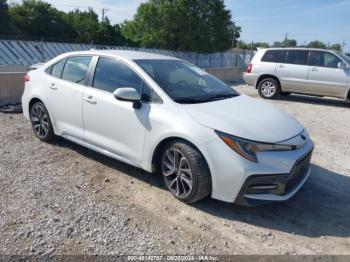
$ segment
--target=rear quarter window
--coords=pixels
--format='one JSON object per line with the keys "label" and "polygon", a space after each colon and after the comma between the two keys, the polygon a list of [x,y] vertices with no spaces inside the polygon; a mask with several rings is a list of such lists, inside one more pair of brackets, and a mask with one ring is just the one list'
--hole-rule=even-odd
{"label": "rear quarter window", "polygon": [[51,67],[51,71],[50,74],[55,77],[60,78],[61,78],[63,69],[66,61],[66,59],[64,59],[60,61],[55,64]]}
{"label": "rear quarter window", "polygon": [[277,63],[279,61],[279,57],[281,52],[281,50],[270,50],[266,51],[261,60],[263,62],[273,62]]}

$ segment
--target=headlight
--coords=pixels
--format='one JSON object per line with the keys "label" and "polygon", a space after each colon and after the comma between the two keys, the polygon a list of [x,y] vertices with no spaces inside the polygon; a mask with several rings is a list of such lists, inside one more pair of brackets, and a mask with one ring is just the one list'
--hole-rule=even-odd
{"label": "headlight", "polygon": [[230,135],[215,130],[215,131],[222,140],[232,149],[240,155],[245,158],[251,161],[257,162],[256,152],[269,151],[289,151],[293,150],[295,146],[291,145],[275,144],[264,143],[247,140]]}

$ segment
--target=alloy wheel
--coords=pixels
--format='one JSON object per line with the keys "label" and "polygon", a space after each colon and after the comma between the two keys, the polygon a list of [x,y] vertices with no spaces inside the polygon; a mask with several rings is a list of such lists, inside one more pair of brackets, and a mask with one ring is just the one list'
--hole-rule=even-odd
{"label": "alloy wheel", "polygon": [[43,107],[39,104],[36,104],[32,107],[31,112],[31,119],[34,131],[36,135],[40,138],[45,138],[47,135],[49,131],[49,120],[47,115]]}
{"label": "alloy wheel", "polygon": [[276,92],[276,88],[275,83],[274,83],[271,81],[266,81],[262,83],[261,90],[262,94],[266,97],[270,97],[274,96]]}
{"label": "alloy wheel", "polygon": [[162,162],[162,171],[166,184],[168,188],[176,197],[181,198],[185,198],[191,193],[193,185],[193,178],[191,169],[188,161],[184,155],[181,151],[175,148],[169,148],[164,154]]}

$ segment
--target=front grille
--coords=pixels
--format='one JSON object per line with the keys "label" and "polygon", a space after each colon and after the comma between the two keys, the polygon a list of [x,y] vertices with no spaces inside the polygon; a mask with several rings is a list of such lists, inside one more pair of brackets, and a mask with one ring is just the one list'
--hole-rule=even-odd
{"label": "front grille", "polygon": [[289,174],[260,175],[253,175],[248,177],[241,190],[241,193],[246,194],[268,194],[283,195],[287,194],[296,188],[300,183],[306,176],[310,166],[310,162],[312,154],[312,151],[307,154],[298,160],[296,162]]}
{"label": "front grille", "polygon": [[308,171],[310,167],[310,163],[312,154],[312,150],[311,152],[302,158],[297,161],[292,170],[289,178],[285,188],[286,192],[292,191],[302,180],[307,174]]}

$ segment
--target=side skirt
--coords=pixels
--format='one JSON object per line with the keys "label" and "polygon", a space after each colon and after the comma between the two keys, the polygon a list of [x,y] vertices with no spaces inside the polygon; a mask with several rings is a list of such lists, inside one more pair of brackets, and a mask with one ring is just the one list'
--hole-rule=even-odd
{"label": "side skirt", "polygon": [[100,148],[89,143],[73,137],[66,135],[62,135],[62,137],[72,142],[80,145],[87,148],[102,154],[117,160],[133,166],[139,168],[144,169],[139,164],[129,160],[125,158],[115,154],[107,150]]}

